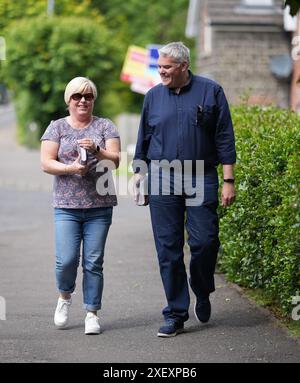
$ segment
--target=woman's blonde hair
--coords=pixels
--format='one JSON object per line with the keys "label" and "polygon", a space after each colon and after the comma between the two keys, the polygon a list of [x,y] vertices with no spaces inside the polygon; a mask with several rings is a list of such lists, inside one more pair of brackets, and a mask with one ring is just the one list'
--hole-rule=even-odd
{"label": "woman's blonde hair", "polygon": [[95,85],[92,81],[85,77],[75,77],[68,83],[65,89],[64,95],[64,99],[66,104],[69,105],[71,96],[76,93],[82,93],[89,89],[91,90],[93,94],[95,100],[97,97],[97,89]]}

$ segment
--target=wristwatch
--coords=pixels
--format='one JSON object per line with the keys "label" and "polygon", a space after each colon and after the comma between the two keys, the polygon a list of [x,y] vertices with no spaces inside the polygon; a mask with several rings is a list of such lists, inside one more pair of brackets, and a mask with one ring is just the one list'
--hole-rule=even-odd
{"label": "wristwatch", "polygon": [[234,184],[232,183],[234,183],[234,179],[233,178],[229,178],[227,179],[223,179],[223,182],[230,183]]}

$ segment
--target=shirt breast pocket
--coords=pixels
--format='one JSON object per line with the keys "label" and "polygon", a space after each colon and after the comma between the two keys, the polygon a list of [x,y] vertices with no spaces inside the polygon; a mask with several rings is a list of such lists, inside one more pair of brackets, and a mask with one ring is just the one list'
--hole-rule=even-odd
{"label": "shirt breast pocket", "polygon": [[214,130],[215,125],[216,121],[216,111],[215,106],[206,106],[196,105],[191,108],[191,114],[192,122],[193,126],[195,126],[200,129],[213,130]]}

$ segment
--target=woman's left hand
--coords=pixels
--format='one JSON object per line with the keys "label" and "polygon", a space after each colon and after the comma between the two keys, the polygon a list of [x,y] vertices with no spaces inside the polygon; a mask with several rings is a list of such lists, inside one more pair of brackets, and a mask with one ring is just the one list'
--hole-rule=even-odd
{"label": "woman's left hand", "polygon": [[88,151],[92,153],[96,152],[97,148],[95,143],[92,139],[88,138],[85,138],[77,141],[80,147],[87,149]]}

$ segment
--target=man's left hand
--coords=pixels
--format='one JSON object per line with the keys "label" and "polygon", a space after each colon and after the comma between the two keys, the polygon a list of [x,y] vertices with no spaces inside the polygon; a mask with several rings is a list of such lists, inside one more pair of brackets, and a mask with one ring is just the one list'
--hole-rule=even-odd
{"label": "man's left hand", "polygon": [[229,206],[234,202],[236,194],[234,184],[224,182],[222,189],[221,199],[221,203],[223,207],[225,207]]}

